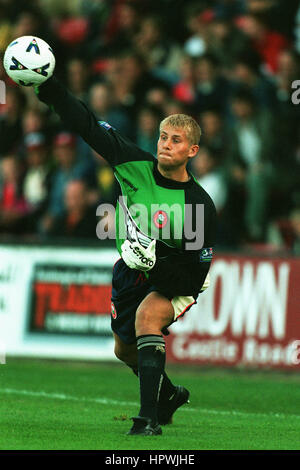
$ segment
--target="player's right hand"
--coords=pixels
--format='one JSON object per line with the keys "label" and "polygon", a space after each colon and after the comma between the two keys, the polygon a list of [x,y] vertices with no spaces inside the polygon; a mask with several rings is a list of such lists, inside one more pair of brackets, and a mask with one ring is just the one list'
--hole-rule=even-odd
{"label": "player's right hand", "polygon": [[137,242],[130,242],[127,240],[121,245],[121,254],[122,258],[128,267],[138,270],[143,271],[149,271],[154,267],[156,260],[155,250],[156,240],[152,240],[147,249],[145,248]]}

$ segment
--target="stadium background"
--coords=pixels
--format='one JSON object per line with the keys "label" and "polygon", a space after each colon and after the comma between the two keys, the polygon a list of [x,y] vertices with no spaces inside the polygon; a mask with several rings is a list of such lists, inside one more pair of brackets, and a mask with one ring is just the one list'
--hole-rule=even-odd
{"label": "stadium background", "polygon": [[[99,118],[107,121],[143,148],[155,154],[159,120],[170,114],[182,112],[195,116],[203,131],[199,152],[190,169],[215,201],[219,217],[217,241],[212,269],[212,285],[185,317],[174,325],[168,338],[168,363],[192,364],[195,379],[209,365],[245,370],[245,382],[255,368],[289,370],[295,374],[299,368],[300,357],[297,353],[300,342],[299,308],[300,258],[300,106],[293,102],[293,82],[300,79],[300,2],[273,0],[217,0],[213,1],[147,0],[12,1],[0,0],[0,58],[12,39],[25,35],[35,35],[44,39],[53,47],[57,61],[56,73],[73,94],[90,106]],[[11,365],[12,386],[0,390],[8,396],[22,392],[13,373],[22,378],[26,370],[34,371],[43,384],[58,365],[21,361],[19,357],[89,360],[101,371],[100,360],[113,360],[113,347],[110,329],[110,272],[117,255],[113,240],[99,240],[96,236],[96,208],[102,203],[114,203],[119,193],[111,169],[78,137],[73,135],[35,96],[31,88],[17,87],[5,74],[0,60],[0,78],[6,89],[6,103],[0,105],[0,361],[7,368]],[[209,383],[218,383],[221,390],[227,379],[218,368],[214,378],[200,377],[210,395]],[[249,397],[244,398],[252,410],[263,413],[264,407]],[[3,448],[24,447],[24,436],[19,437],[18,444],[2,444]],[[300,418],[290,401],[290,419]],[[286,385],[296,386],[294,374],[286,379]],[[61,365],[69,375],[72,362]],[[283,401],[274,410],[285,412]],[[271,380],[269,376],[260,381],[266,385]],[[246,410],[241,419],[249,420]],[[34,391],[29,392],[28,399],[34,397]],[[232,384],[239,389],[237,378]]]}

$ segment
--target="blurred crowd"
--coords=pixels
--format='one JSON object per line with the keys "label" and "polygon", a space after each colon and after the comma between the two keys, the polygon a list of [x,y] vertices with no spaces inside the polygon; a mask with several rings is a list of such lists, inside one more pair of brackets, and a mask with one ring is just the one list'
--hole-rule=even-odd
{"label": "blurred crowd", "polygon": [[[300,255],[300,105],[294,104],[292,83],[300,79],[300,0],[294,0],[86,0],[26,0],[0,0],[0,53],[1,59],[8,44],[18,36],[35,35],[47,41],[54,50],[56,58],[56,74],[76,97],[86,103],[99,119],[106,121],[141,147],[155,155],[160,120],[173,113],[191,114],[201,126],[202,134],[199,153],[189,169],[214,200],[219,215],[217,242],[219,248],[237,249],[249,247],[266,251],[286,250]],[[6,103],[0,106],[0,234],[36,238],[64,237],[95,240],[96,207],[103,202],[114,204],[118,196],[118,187],[111,170],[102,157],[91,150],[81,138],[72,134],[48,108],[37,100],[31,87],[18,87],[5,74],[0,60],[0,79],[6,83]]]}

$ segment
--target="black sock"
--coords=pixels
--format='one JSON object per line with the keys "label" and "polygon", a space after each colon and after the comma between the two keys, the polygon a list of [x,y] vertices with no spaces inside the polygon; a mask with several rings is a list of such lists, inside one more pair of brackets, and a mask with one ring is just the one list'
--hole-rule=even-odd
{"label": "black sock", "polygon": [[174,386],[165,372],[164,371],[163,378],[159,398],[159,402],[162,403],[167,402],[170,398],[175,392],[176,391],[176,387]]}
{"label": "black sock", "polygon": [[138,360],[138,368],[140,384],[140,396],[141,406],[139,416],[150,417],[155,424],[157,421],[157,407],[160,389],[162,382],[165,364],[165,343],[163,337],[160,335],[142,335],[137,338]]}
{"label": "black sock", "polygon": [[[167,402],[170,398],[175,392],[176,388],[172,383],[166,373],[165,371],[163,374],[163,378],[161,386],[159,398],[159,402]],[[134,374],[138,377],[138,369],[137,367],[129,366]]]}
{"label": "black sock", "polygon": [[[176,388],[172,383],[167,375],[165,371],[164,370],[163,377],[159,397],[159,402],[161,403],[168,402],[168,401],[176,391]],[[129,366],[134,374],[138,377],[138,368],[134,366]]]}

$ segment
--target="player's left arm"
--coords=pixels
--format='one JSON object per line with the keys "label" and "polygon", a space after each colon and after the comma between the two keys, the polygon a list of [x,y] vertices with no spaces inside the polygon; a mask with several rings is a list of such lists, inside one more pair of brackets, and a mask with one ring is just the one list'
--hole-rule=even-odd
{"label": "player's left arm", "polygon": [[53,76],[36,89],[37,97],[59,115],[63,122],[69,130],[79,135],[99,154],[113,167],[119,164],[129,161],[153,160],[153,156],[139,148],[127,138],[123,136],[108,123],[103,121],[99,121],[94,114],[85,103],[73,96],[65,86]]}

